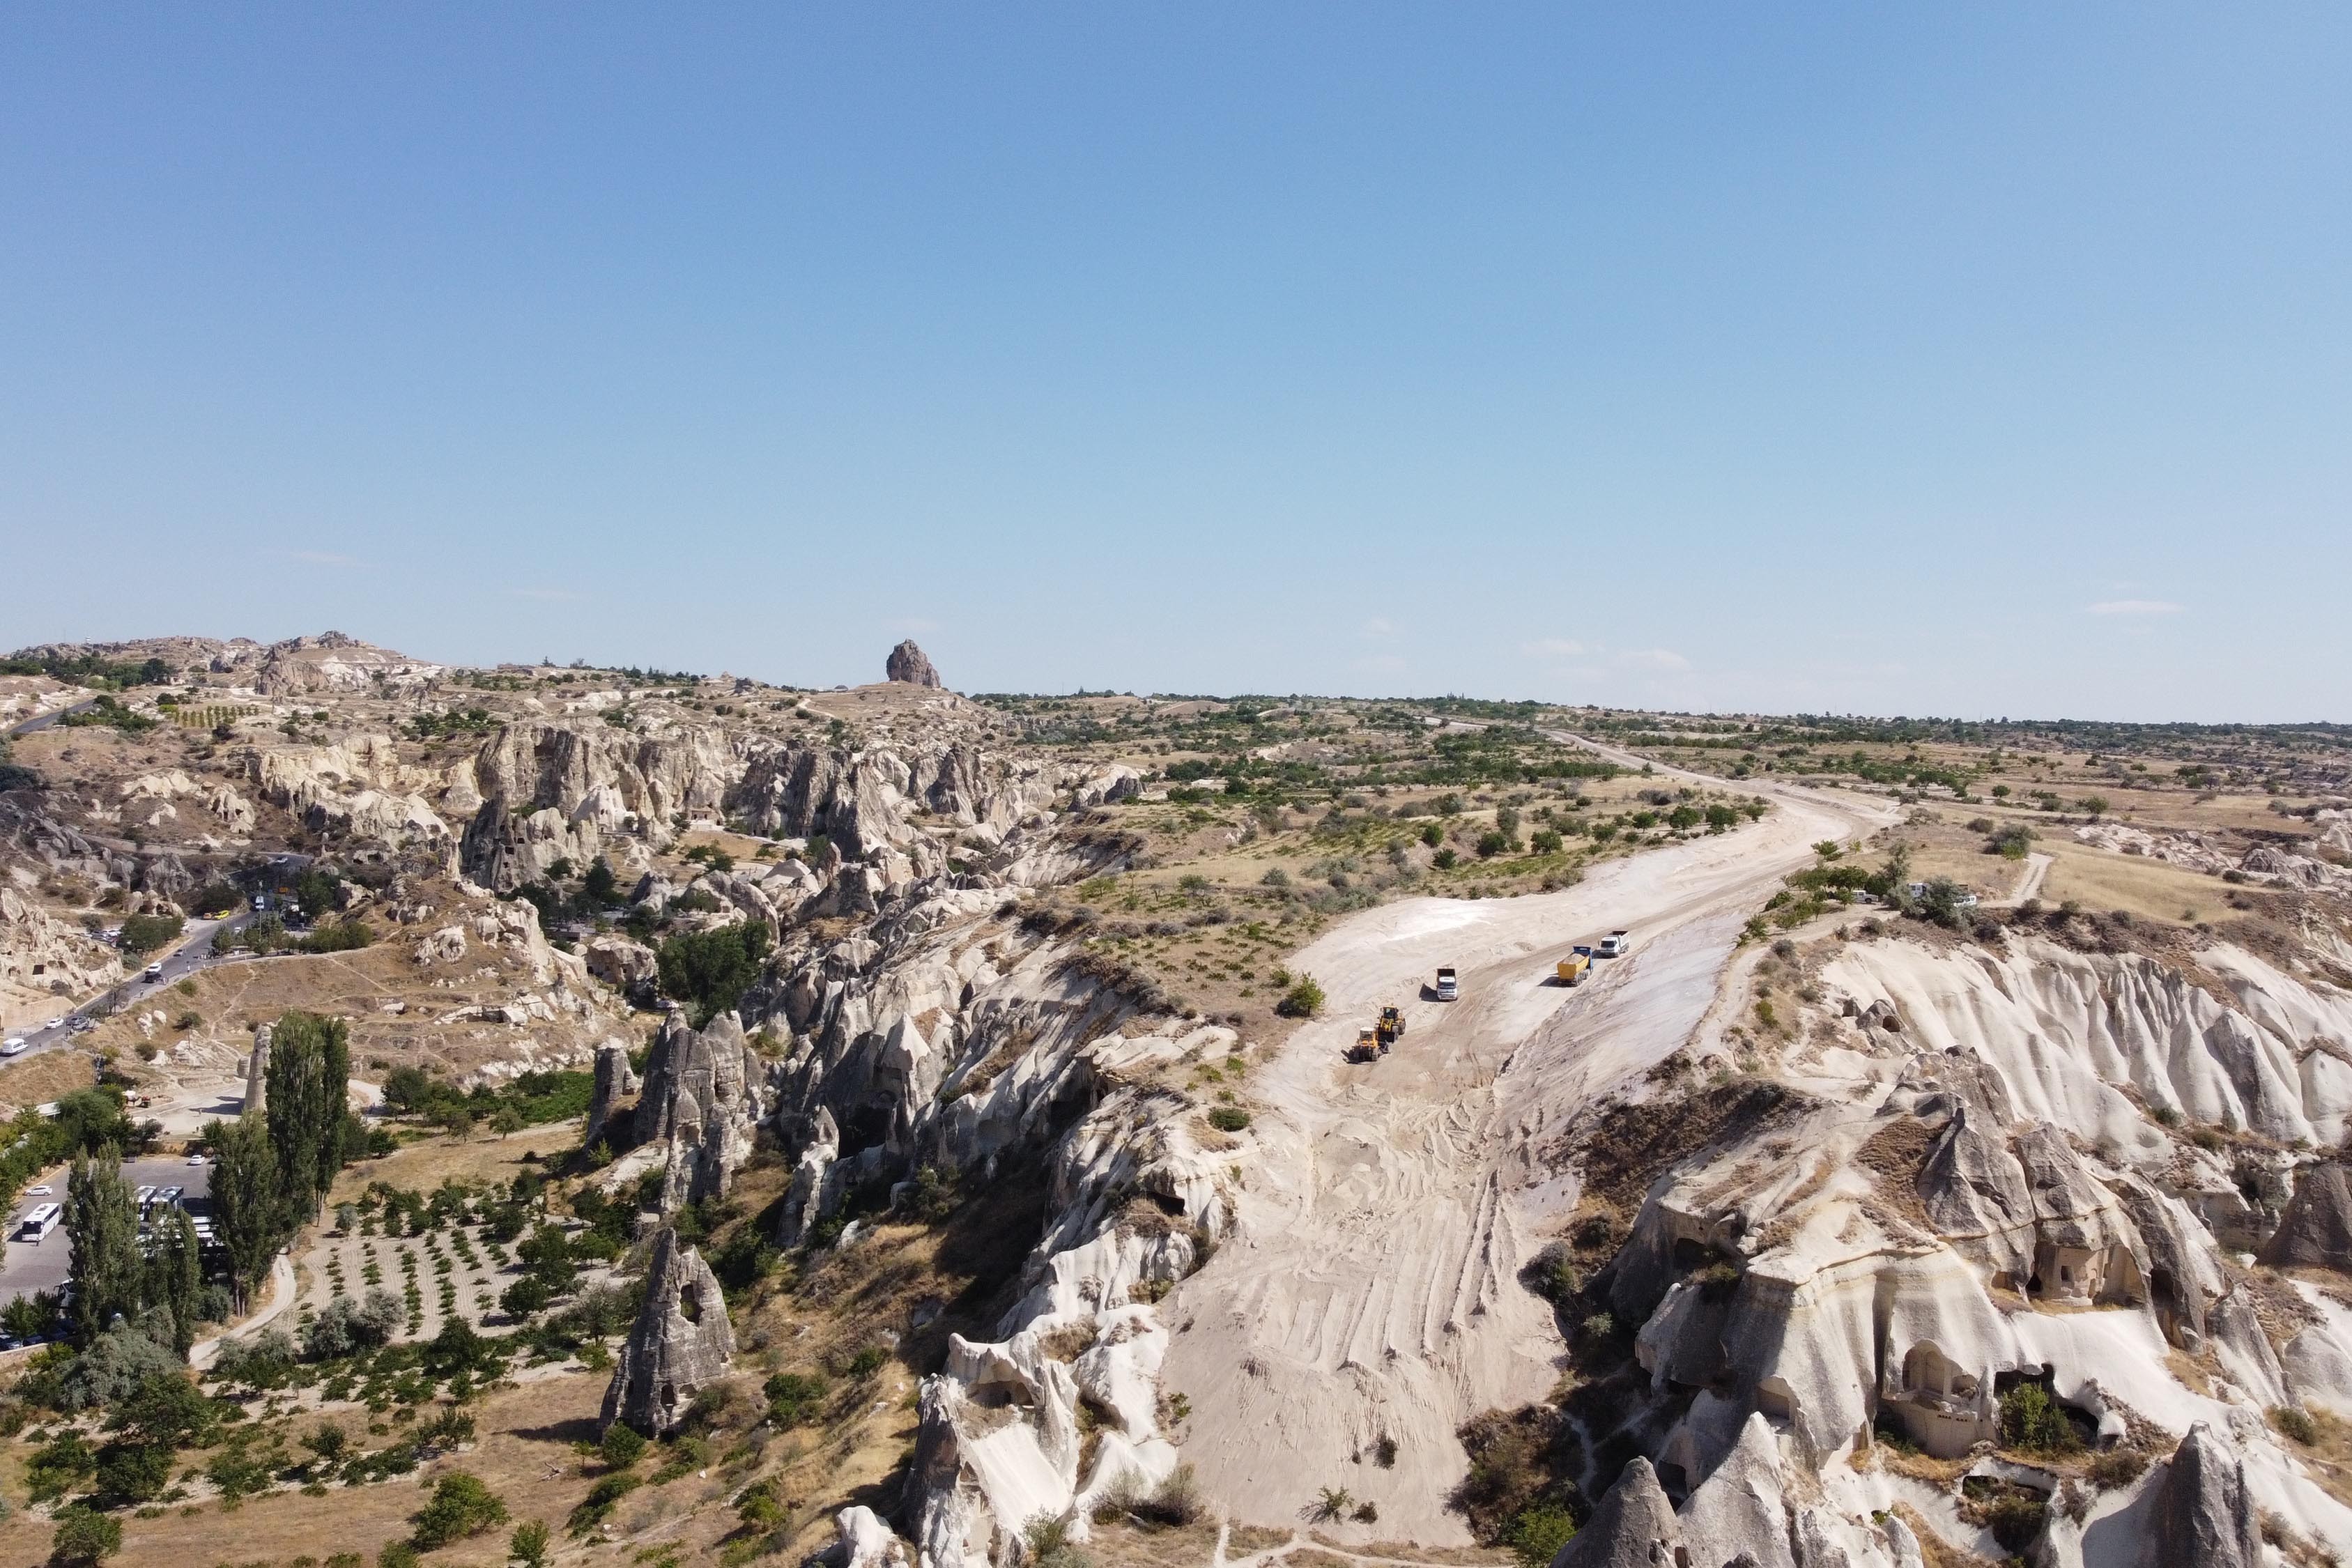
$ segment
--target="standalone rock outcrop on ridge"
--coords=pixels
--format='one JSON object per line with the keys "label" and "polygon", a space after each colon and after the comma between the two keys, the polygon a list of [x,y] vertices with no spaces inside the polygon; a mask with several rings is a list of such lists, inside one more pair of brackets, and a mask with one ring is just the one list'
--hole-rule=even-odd
{"label": "standalone rock outcrop on ridge", "polygon": [[1648,1459],[1638,1458],[1630,1462],[1586,1523],[1552,1560],[1552,1568],[1679,1568],[1685,1550],[1681,1525]]}
{"label": "standalone rock outcrop on ridge", "polygon": [[658,1436],[677,1429],[698,1391],[727,1373],[735,1345],[719,1283],[696,1249],[680,1243],[674,1228],[666,1226],[656,1235],[649,1265],[645,1300],[620,1355],[602,1405],[601,1426],[622,1421],[644,1434]]}
{"label": "standalone rock outcrop on ridge", "polygon": [[2352,1272],[2352,1173],[2341,1163],[2328,1162],[2313,1166],[2302,1175],[2277,1230],[2263,1248],[2260,1261],[2277,1268],[2320,1267]]}
{"label": "standalone rock outcrop on ridge", "polygon": [[2254,1503],[2248,1490],[2243,1462],[2228,1440],[2202,1421],[2192,1426],[2172,1458],[2157,1498],[2155,1568],[2258,1568],[2263,1559]]}
{"label": "standalone rock outcrop on ridge", "polygon": [[682,1015],[672,1014],[654,1041],[634,1122],[635,1144],[668,1143],[667,1177],[660,1210],[666,1216],[683,1204],[724,1194],[733,1174],[752,1154],[757,1124],[766,1115],[765,1069],[733,1012],[722,1012],[699,1033],[687,1026]]}
{"label": "standalone rock outcrop on ridge", "polygon": [[886,664],[887,678],[889,681],[937,688],[943,684],[936,668],[913,639],[906,639],[892,649]]}
{"label": "standalone rock outcrop on ridge", "polygon": [[627,1046],[617,1040],[608,1040],[599,1047],[594,1060],[592,1097],[586,1115],[583,1136],[583,1147],[592,1147],[604,1132],[617,1100],[638,1091],[639,1083],[628,1058]]}

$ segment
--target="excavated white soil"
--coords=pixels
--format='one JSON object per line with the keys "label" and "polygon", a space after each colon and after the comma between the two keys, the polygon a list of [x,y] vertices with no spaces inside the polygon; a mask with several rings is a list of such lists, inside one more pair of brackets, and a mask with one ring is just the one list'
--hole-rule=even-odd
{"label": "excavated white soil", "polygon": [[[1553,1387],[1560,1345],[1547,1306],[1516,1282],[1544,1217],[1573,1194],[1530,1159],[1534,1134],[1681,1047],[1706,1016],[1742,923],[1782,877],[1811,858],[1811,844],[1874,830],[1893,818],[1883,804],[1768,785],[1775,809],[1759,824],[1616,861],[1561,893],[1486,901],[1418,900],[1369,910],[1337,926],[1296,960],[1327,989],[1327,1016],[1302,1027],[1253,1085],[1264,1104],[1233,1238],[1161,1308],[1174,1332],[1162,1384],[1192,1403],[1184,1451],[1208,1489],[1244,1520],[1288,1521],[1324,1487],[1342,1487],[1377,1505],[1378,1524],[1348,1527],[1362,1538],[1461,1544],[1468,1536],[1444,1500],[1467,1466],[1454,1431],[1476,1412],[1540,1399]],[[1620,926],[1634,931],[1634,950],[1573,991],[1548,983],[1558,958]],[[1384,1003],[1404,1006],[1409,1030],[1385,1060],[1348,1065],[1342,1053]],[[1437,965],[1460,971],[1463,999],[1448,1005],[1422,995]],[[1398,1445],[1393,1468],[1374,1462],[1381,1436]]]}

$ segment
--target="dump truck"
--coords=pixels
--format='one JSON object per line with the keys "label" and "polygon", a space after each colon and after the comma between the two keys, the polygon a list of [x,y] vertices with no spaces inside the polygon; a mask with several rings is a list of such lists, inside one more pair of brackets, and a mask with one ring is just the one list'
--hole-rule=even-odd
{"label": "dump truck", "polygon": [[1400,1007],[1388,1005],[1382,1008],[1377,1026],[1377,1034],[1383,1050],[1392,1042],[1399,1038],[1405,1030],[1405,1022]]}
{"label": "dump truck", "polygon": [[1458,995],[1456,971],[1453,966],[1444,966],[1435,971],[1434,994],[1438,1000],[1448,1002],[1455,1000]]}
{"label": "dump truck", "polygon": [[1598,956],[1613,957],[1622,956],[1630,951],[1630,936],[1626,930],[1620,929],[1612,931],[1601,943],[1598,950]]}
{"label": "dump truck", "polygon": [[1349,1060],[1356,1062],[1369,1062],[1376,1060],[1383,1052],[1385,1048],[1379,1039],[1375,1029],[1366,1028],[1360,1030],[1358,1039],[1349,1053]]}
{"label": "dump truck", "polygon": [[1559,960],[1556,967],[1557,977],[1563,984],[1572,987],[1580,984],[1589,973],[1592,966],[1591,949],[1579,945],[1569,957]]}

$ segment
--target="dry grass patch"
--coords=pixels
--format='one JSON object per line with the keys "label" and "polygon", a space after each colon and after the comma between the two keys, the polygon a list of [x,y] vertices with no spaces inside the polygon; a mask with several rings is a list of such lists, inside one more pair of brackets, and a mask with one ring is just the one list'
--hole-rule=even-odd
{"label": "dry grass patch", "polygon": [[[541,1519],[561,1533],[564,1516],[591,1485],[569,1445],[590,1436],[607,1378],[583,1373],[539,1379],[520,1387],[495,1389],[469,1408],[480,1434],[475,1447],[382,1484],[334,1488],[319,1497],[290,1489],[247,1500],[232,1511],[215,1502],[151,1520],[122,1514],[124,1542],[121,1555],[108,1560],[112,1568],[181,1568],[221,1563],[283,1563],[305,1554],[320,1560],[337,1551],[358,1551],[372,1563],[385,1542],[406,1537],[426,1494],[422,1485],[458,1468],[478,1476],[507,1503],[514,1521]],[[36,1563],[47,1558],[52,1523],[20,1508],[0,1522],[0,1563]],[[434,1553],[436,1568],[498,1568],[505,1563],[506,1529]],[[313,1431],[319,1419],[306,1415],[284,1421],[289,1438]]]}
{"label": "dry grass patch", "polygon": [[1990,1568],[1990,1560],[1951,1545],[1918,1510],[1907,1502],[1895,1501],[1890,1510],[1904,1521],[1917,1540],[1927,1568]]}
{"label": "dry grass patch", "polygon": [[0,1101],[19,1108],[47,1103],[76,1089],[91,1088],[96,1082],[96,1074],[87,1052],[72,1048],[48,1051],[0,1068]]}
{"label": "dry grass patch", "polygon": [[578,1144],[581,1123],[577,1119],[527,1128],[511,1134],[476,1133],[459,1137],[436,1133],[405,1144],[391,1154],[362,1161],[341,1172],[330,1194],[328,1206],[354,1199],[376,1181],[404,1189],[430,1193],[451,1179],[466,1184],[509,1184],[523,1170],[543,1171],[549,1163]]}
{"label": "dry grass patch", "polygon": [[1227,1552],[1229,1557],[1263,1552],[1289,1543],[1295,1539],[1295,1531],[1289,1529],[1249,1524],[1234,1524],[1229,1527],[1227,1537]]}
{"label": "dry grass patch", "polygon": [[2157,860],[2101,850],[2053,833],[2034,847],[2054,858],[2039,897],[2046,906],[2072,900],[2091,910],[2127,910],[2136,917],[2172,922],[2217,920],[2230,913],[2222,897],[2228,889],[2217,879]]}

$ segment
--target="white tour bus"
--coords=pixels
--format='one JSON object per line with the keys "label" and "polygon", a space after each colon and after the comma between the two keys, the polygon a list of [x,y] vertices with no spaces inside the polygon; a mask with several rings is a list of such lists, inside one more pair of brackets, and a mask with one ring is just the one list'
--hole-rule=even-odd
{"label": "white tour bus", "polygon": [[62,1206],[55,1201],[40,1205],[26,1213],[21,1219],[16,1238],[20,1241],[39,1242],[57,1227],[62,1217]]}

